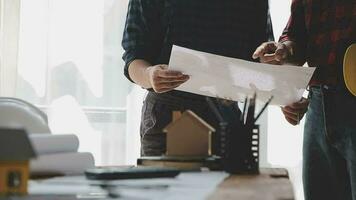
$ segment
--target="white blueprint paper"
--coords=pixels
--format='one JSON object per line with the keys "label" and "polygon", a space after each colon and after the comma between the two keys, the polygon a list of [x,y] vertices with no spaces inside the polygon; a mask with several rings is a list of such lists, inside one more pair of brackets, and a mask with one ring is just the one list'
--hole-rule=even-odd
{"label": "white blueprint paper", "polygon": [[[93,196],[101,195],[105,196],[105,192],[104,187],[99,187],[99,185],[108,184],[112,186],[112,192],[120,196],[120,200],[183,200],[203,200],[208,198],[217,188],[220,183],[230,175],[224,172],[188,172],[186,173],[182,173],[175,178],[136,179],[127,180],[105,181],[100,181],[88,180],[83,176],[69,176],[43,180],[31,180],[29,186],[29,191],[30,195],[49,195],[53,194],[60,195],[73,195],[88,196],[92,195],[92,199],[100,199]],[[110,199],[102,197],[101,199]]]}
{"label": "white blueprint paper", "polygon": [[178,90],[202,95],[227,99],[238,101],[243,101],[246,96],[252,96],[255,91],[257,94],[257,100],[266,101],[273,95],[272,105],[286,105],[300,100],[316,68],[291,66],[284,66],[256,63],[212,54],[193,50],[177,46],[173,46],[168,69],[180,71],[191,76],[187,82],[175,89]]}

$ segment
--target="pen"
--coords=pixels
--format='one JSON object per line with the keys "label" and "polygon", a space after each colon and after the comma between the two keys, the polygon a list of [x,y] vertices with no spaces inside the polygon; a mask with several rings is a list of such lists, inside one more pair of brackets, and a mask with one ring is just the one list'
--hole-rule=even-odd
{"label": "pen", "polygon": [[245,115],[247,104],[247,95],[245,98],[244,104],[243,111],[240,117],[240,121],[243,123],[244,123]]}
{"label": "pen", "polygon": [[255,104],[256,98],[256,94],[255,92],[253,98],[250,99],[250,102],[248,108],[246,119],[246,125],[253,125],[254,121]]}
{"label": "pen", "polygon": [[212,110],[214,114],[215,114],[219,121],[220,122],[224,122],[224,118],[223,118],[215,104],[210,97],[206,97],[206,100],[209,106]]}
{"label": "pen", "polygon": [[269,105],[273,98],[273,94],[265,104],[257,116],[254,120],[254,124],[262,114],[267,107]]}

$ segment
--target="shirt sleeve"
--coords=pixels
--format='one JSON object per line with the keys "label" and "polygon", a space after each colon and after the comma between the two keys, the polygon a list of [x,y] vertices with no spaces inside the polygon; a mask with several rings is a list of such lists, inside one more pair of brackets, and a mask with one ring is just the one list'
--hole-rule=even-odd
{"label": "shirt sleeve", "polygon": [[123,35],[122,46],[124,50],[123,59],[125,62],[124,73],[127,78],[132,82],[133,82],[129,75],[128,70],[129,65],[133,60],[138,59],[142,59],[148,62],[152,63],[159,54],[159,50],[162,44],[164,36],[164,27],[161,22],[162,15],[163,9],[162,9],[164,1],[160,0],[130,0],[129,3],[126,21]]}
{"label": "shirt sleeve", "polygon": [[289,41],[293,41],[298,46],[296,47],[302,51],[300,53],[306,54],[305,53],[307,42],[308,41],[307,30],[305,20],[306,20],[305,11],[304,7],[303,0],[293,0],[292,2],[291,11],[291,15],[287,24],[279,40],[280,42]]}

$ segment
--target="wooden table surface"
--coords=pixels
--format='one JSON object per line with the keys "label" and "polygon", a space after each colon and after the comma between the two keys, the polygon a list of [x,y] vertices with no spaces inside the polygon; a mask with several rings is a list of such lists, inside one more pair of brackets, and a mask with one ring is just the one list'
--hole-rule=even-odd
{"label": "wooden table surface", "polygon": [[261,169],[261,173],[258,175],[232,175],[226,179],[208,199],[209,200],[294,200],[294,197],[292,185],[288,177],[287,171],[283,169]]}

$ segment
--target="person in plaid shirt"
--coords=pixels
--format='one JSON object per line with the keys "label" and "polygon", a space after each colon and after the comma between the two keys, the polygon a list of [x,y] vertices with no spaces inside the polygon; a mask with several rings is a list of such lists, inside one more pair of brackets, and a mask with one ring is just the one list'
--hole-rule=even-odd
{"label": "person in plaid shirt", "polygon": [[[143,104],[140,134],[141,134],[141,156],[155,156],[164,154],[166,147],[166,134],[162,131],[172,120],[172,111],[180,111],[191,110],[214,127],[218,125],[217,117],[212,113],[204,96],[173,90],[190,78],[180,72],[168,70],[168,66],[172,45],[176,45],[207,52],[231,57],[240,58],[252,61],[251,55],[259,44],[273,36],[270,20],[268,14],[268,0],[262,0],[134,0],[130,0],[122,43],[125,52],[123,58],[126,63],[124,73],[129,80],[149,91]],[[227,105],[220,103],[219,107],[224,111],[227,121],[232,122],[239,121],[240,113],[235,103]],[[216,132],[213,136],[213,153],[219,156],[219,136]],[[183,146],[185,141],[181,141]]]}
{"label": "person in plaid shirt", "polygon": [[297,125],[307,110],[304,132],[303,157],[303,179],[305,196],[305,200],[356,200],[356,98],[349,93],[345,86],[342,73],[344,55],[348,46],[356,42],[356,1],[352,0],[293,0],[290,19],[278,43],[274,42],[266,42],[256,49],[253,58],[259,58],[261,62],[273,64],[291,63],[302,66],[305,62],[311,67],[316,67],[316,71],[309,84],[309,98],[281,108],[287,121],[293,125]]}

